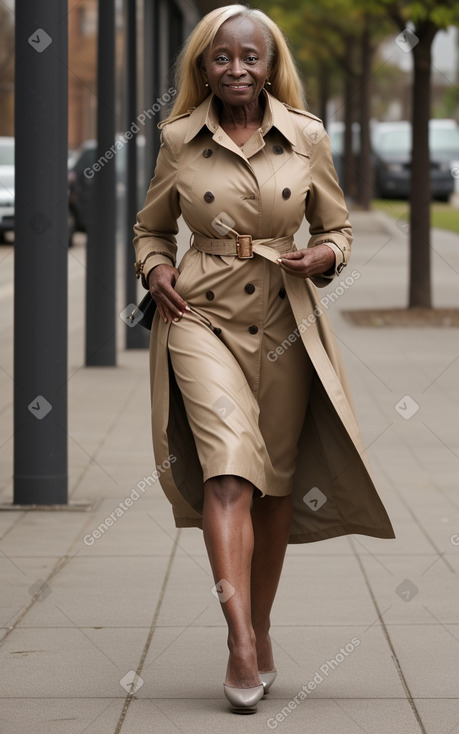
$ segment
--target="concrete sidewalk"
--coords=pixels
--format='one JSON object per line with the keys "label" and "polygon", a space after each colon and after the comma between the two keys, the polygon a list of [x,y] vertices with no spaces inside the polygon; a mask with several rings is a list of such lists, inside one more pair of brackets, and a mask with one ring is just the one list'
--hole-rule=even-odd
{"label": "concrete sidewalk", "polygon": [[[302,732],[306,734],[459,734],[459,390],[459,338],[457,329],[386,329],[353,327],[340,316],[340,309],[405,306],[407,294],[407,244],[404,232],[383,214],[352,214],[356,238],[350,267],[323,294],[334,292],[328,310],[338,335],[377,486],[396,529],[396,541],[353,536],[289,548],[274,611],[272,633],[278,677],[268,697],[260,702],[256,716],[231,715],[222,688],[227,658],[225,629],[200,530],[175,530],[169,505],[155,479],[150,436],[148,359],[146,351],[120,352],[118,368],[83,368],[84,242],[70,249],[69,447],[70,499],[91,504],[89,511],[0,511],[0,567],[2,576],[0,618],[0,734],[175,734],[179,732]],[[13,247],[0,247],[0,445],[0,504],[12,501],[12,295]],[[459,307],[459,236],[435,231],[433,241],[434,305]],[[112,524],[104,532],[96,528],[112,514]],[[298,246],[308,238],[303,230]]]}

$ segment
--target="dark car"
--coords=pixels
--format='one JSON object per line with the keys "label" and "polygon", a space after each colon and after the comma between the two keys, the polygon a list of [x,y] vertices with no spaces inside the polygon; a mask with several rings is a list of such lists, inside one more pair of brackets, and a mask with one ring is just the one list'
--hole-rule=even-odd
{"label": "dark car", "polygon": [[[378,123],[374,128],[372,141],[373,149],[375,196],[382,198],[408,198],[410,193],[411,169],[411,123],[407,121]],[[431,197],[446,200],[454,192],[454,179],[450,171],[459,157],[459,129],[454,120],[430,120],[429,127]]]}
{"label": "dark car", "polygon": [[14,230],[14,207],[15,203],[14,180],[14,138],[10,137],[0,137],[0,241],[3,241],[5,233],[10,233],[11,237]]}
{"label": "dark car", "polygon": [[[94,192],[94,181],[104,162],[97,162],[97,140],[87,140],[72,154],[72,162],[68,172],[69,202],[69,215],[72,221],[73,231],[87,232],[92,211]],[[114,148],[116,175],[116,194],[118,203],[117,212],[118,219],[117,226],[121,228],[124,224],[123,220],[124,206],[122,206],[125,197],[126,187],[127,150],[124,135],[117,136],[118,146]],[[137,148],[138,186],[138,200],[143,203],[146,191],[145,182],[145,138],[141,135],[136,135]]]}

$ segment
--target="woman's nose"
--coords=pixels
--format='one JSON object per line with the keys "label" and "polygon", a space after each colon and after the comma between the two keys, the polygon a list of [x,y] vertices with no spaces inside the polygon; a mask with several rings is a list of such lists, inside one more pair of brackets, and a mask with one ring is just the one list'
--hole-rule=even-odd
{"label": "woman's nose", "polygon": [[236,76],[240,76],[246,73],[246,71],[240,59],[234,59],[231,64],[230,67],[229,71],[232,75]]}

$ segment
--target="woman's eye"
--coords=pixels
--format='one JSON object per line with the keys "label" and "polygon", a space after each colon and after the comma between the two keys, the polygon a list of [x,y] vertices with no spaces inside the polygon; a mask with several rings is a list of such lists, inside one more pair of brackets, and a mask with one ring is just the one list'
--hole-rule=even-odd
{"label": "woman's eye", "polygon": [[253,63],[257,61],[257,57],[252,55],[250,56],[248,56],[246,60],[250,63]]}
{"label": "woman's eye", "polygon": [[221,55],[217,57],[216,56],[216,61],[220,63],[224,63],[228,62],[228,58],[226,56]]}

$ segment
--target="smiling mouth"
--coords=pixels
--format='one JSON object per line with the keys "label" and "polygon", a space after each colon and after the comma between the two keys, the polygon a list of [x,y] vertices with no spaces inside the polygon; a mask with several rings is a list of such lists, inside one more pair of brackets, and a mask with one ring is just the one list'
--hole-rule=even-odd
{"label": "smiling mouth", "polygon": [[226,86],[232,89],[247,89],[251,87],[251,84],[227,84]]}

